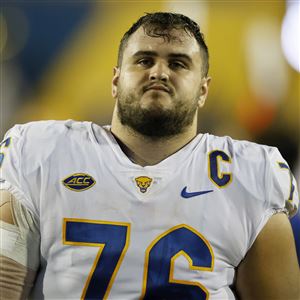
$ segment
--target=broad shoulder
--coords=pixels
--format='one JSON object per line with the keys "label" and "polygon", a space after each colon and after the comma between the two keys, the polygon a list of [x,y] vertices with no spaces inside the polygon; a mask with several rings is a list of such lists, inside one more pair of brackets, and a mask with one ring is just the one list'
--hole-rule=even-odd
{"label": "broad shoulder", "polygon": [[69,144],[73,142],[77,142],[79,143],[87,139],[91,140],[93,137],[92,122],[83,121],[85,122],[70,120],[63,120],[59,121],[53,120],[49,120],[45,121],[39,121],[31,122],[23,124],[17,124],[10,129],[6,134],[4,138],[4,141],[9,138],[15,145],[18,144],[19,148],[26,150],[26,148],[32,149],[39,148],[49,148],[58,146],[62,144]]}
{"label": "broad shoulder", "polygon": [[77,132],[87,131],[91,123],[89,122],[82,122],[71,120],[63,120],[59,121],[55,120],[46,120],[44,121],[36,121],[23,124],[17,124],[8,131],[7,136],[15,137],[20,138],[31,138],[38,139],[53,138],[58,137],[62,134],[64,134],[70,131]]}
{"label": "broad shoulder", "polygon": [[235,159],[251,161],[255,162],[259,162],[264,161],[273,157],[281,158],[278,149],[275,147],[256,143],[251,141],[234,139],[228,136],[218,136],[207,134],[206,142],[206,146],[207,152],[217,151],[221,151],[227,154],[230,158]]}
{"label": "broad shoulder", "polygon": [[23,124],[18,124],[11,128],[6,134],[2,143],[9,146],[6,152],[14,157],[15,160],[18,157],[22,157],[22,160],[39,161],[37,160],[44,161],[54,154],[70,151],[73,149],[77,149],[84,146],[85,141],[89,143],[93,140],[92,122],[80,122],[71,120],[58,121],[52,120],[48,121],[40,121]]}

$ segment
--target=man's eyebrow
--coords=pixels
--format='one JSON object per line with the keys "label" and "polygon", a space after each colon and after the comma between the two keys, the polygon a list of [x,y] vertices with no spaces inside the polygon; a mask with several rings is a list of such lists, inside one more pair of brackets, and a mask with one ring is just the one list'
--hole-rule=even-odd
{"label": "man's eyebrow", "polygon": [[172,53],[168,55],[171,58],[183,59],[187,60],[190,63],[192,63],[192,60],[190,56],[184,53]]}
{"label": "man's eyebrow", "polygon": [[[192,63],[192,60],[190,56],[184,53],[171,53],[167,56],[170,58],[184,59],[191,63]],[[158,53],[154,51],[144,51],[140,50],[142,51],[137,51],[137,52],[133,54],[133,57],[149,56],[156,57],[158,56]]]}
{"label": "man's eyebrow", "polygon": [[158,56],[158,53],[154,51],[144,51],[140,50],[142,51],[137,51],[137,52],[133,54],[133,57],[148,56]]}

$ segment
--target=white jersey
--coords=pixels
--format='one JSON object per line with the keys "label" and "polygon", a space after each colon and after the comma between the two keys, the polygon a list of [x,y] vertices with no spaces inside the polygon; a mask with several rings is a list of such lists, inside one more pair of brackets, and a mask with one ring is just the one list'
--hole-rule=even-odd
{"label": "white jersey", "polygon": [[183,148],[156,165],[143,167],[134,163],[127,158],[110,132],[108,127],[104,128],[89,122],[68,121],[44,121],[15,126],[7,133],[1,147],[1,186],[11,191],[39,220],[41,237],[40,256],[40,269],[32,294],[33,299],[110,299],[114,300],[149,299],[236,299],[230,286],[234,283],[235,270],[268,220],[275,212],[287,210],[295,213],[298,203],[298,194],[295,181],[285,161],[276,148],[259,145],[245,141],[236,141],[228,137],[218,137],[208,134],[199,135]]}

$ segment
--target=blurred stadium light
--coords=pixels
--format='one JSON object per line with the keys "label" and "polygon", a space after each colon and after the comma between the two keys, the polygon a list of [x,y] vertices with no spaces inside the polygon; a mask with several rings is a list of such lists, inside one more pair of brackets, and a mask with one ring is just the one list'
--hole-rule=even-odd
{"label": "blurred stadium light", "polygon": [[281,37],[282,47],[286,58],[290,65],[298,72],[300,72],[300,13],[300,1],[287,1],[287,9],[283,21],[282,26]]}

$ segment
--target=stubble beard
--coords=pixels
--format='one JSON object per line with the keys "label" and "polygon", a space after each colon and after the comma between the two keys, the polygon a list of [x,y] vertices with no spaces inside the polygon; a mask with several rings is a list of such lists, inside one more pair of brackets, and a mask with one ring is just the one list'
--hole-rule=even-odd
{"label": "stubble beard", "polygon": [[186,128],[192,124],[197,110],[198,105],[197,103],[198,97],[194,97],[193,99],[182,99],[182,101],[176,101],[175,106],[171,109],[158,109],[156,108],[142,109],[140,105],[140,96],[133,92],[127,93],[119,86],[119,93],[117,101],[118,117],[122,125],[127,126],[137,132],[147,137],[154,139],[166,138],[174,136],[184,132]]}

